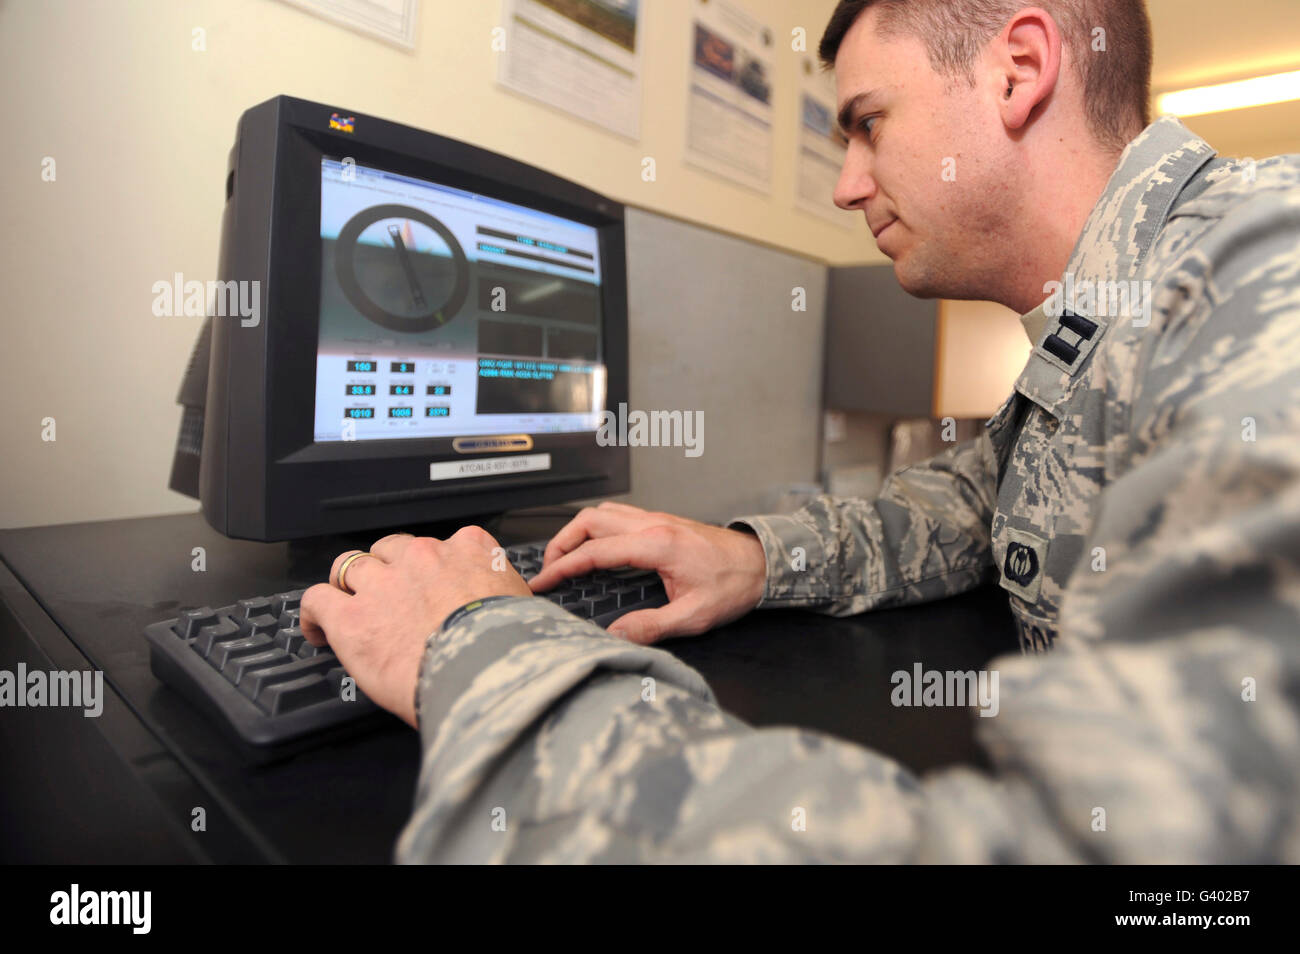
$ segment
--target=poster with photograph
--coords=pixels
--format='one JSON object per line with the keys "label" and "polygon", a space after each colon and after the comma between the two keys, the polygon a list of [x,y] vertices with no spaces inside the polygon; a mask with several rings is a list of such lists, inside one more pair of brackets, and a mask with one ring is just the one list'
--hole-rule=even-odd
{"label": "poster with photograph", "polygon": [[764,193],[770,193],[773,149],[773,120],[772,99],[774,34],[770,28],[738,4],[727,0],[693,0],[685,160]]}
{"label": "poster with photograph", "polygon": [[504,0],[505,49],[499,53],[499,84],[634,140],[640,137],[641,67],[638,40],[639,0]]}
{"label": "poster with photograph", "polygon": [[287,3],[357,32],[373,36],[407,50],[414,50],[419,7],[419,0],[283,0]]}
{"label": "poster with photograph", "polygon": [[836,95],[833,74],[821,70],[812,56],[803,56],[800,65],[799,119],[796,146],[795,206],[833,222],[851,231],[860,225],[860,218],[835,206],[832,197],[842,169],[846,147],[846,141],[836,122]]}

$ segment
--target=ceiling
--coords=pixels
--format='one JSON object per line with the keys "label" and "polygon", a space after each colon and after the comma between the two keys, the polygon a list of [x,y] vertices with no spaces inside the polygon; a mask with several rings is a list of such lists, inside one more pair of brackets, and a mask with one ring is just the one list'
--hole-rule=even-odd
{"label": "ceiling", "polygon": [[[1147,0],[1154,37],[1153,95],[1179,89],[1300,68],[1300,0]],[[1205,139],[1222,155],[1261,158],[1279,153],[1300,152],[1300,101],[1184,118],[1182,122]]]}

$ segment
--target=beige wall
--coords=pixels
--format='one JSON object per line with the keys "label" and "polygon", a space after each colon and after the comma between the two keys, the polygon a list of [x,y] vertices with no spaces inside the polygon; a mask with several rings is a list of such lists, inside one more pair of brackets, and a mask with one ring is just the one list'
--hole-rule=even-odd
{"label": "beige wall", "polygon": [[[426,128],[516,157],[623,200],[833,261],[879,257],[859,219],[853,233],[793,209],[796,55],[777,55],[774,85],[775,147],[772,195],[763,196],[683,164],[690,6],[683,0],[645,2],[642,140],[634,143],[498,87],[489,39],[503,9],[499,0],[424,0],[414,54],[340,28],[276,0],[5,0],[0,6],[0,87],[5,90],[5,129],[0,138],[0,169],[4,169],[0,325],[5,365],[0,426],[0,527],[192,510],[196,503],[165,489],[179,413],[173,399],[200,320],[152,316],[152,284],[180,272],[190,279],[214,277],[226,158],[241,111],[283,92]],[[804,26],[814,46],[835,0],[747,0],[787,41],[793,26]],[[658,181],[641,181],[641,160],[656,157]],[[41,441],[41,420],[55,418],[57,441]],[[56,160],[56,182],[41,181],[42,158]],[[206,30],[206,52],[191,49],[193,28]]]}
{"label": "beige wall", "polygon": [[997,303],[977,301],[944,301],[940,304],[936,337],[934,417],[988,418],[999,408],[1011,391],[1030,354],[1031,344],[1018,315],[1011,309]]}

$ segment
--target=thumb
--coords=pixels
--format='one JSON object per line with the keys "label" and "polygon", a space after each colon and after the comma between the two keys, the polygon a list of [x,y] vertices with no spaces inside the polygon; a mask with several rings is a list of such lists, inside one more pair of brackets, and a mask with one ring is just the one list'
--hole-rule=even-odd
{"label": "thumb", "polygon": [[646,645],[674,636],[697,634],[707,628],[691,617],[695,607],[684,600],[677,600],[657,608],[635,611],[618,618],[607,627],[607,632],[631,642]]}

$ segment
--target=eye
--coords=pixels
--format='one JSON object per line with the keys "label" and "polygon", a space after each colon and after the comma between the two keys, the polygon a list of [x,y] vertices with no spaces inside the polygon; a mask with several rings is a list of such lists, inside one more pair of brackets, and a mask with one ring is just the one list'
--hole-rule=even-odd
{"label": "eye", "polygon": [[869,115],[860,119],[857,124],[858,129],[870,140],[871,138],[872,128],[871,124],[881,118],[877,115]]}

